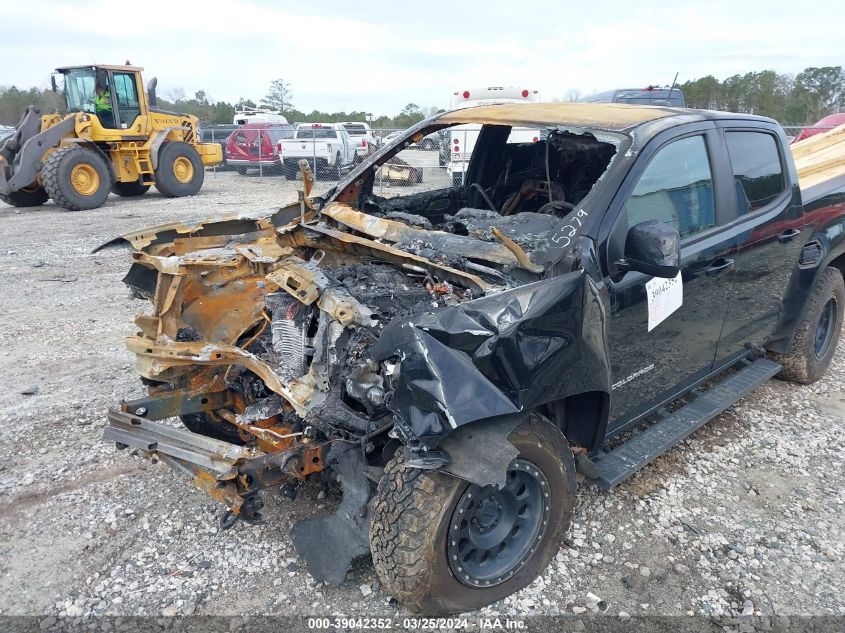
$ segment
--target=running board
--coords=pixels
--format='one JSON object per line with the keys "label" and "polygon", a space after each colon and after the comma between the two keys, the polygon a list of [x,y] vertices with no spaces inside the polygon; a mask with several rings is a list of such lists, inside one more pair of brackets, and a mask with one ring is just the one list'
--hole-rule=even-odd
{"label": "running board", "polygon": [[601,488],[608,490],[629,478],[650,462],[680,442],[706,423],[714,418],[779,372],[782,366],[764,358],[749,363],[706,392],[694,389],[686,396],[690,401],[674,413],[666,414],[657,422],[608,453],[601,453],[591,459],[584,456],[578,459],[578,470]]}

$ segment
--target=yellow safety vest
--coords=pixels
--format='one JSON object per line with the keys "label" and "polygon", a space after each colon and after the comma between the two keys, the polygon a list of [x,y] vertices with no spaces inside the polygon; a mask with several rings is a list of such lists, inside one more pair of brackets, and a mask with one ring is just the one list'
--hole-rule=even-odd
{"label": "yellow safety vest", "polygon": [[107,90],[103,94],[99,94],[95,93],[94,103],[95,105],[95,110],[100,111],[111,111],[112,109],[110,94]]}

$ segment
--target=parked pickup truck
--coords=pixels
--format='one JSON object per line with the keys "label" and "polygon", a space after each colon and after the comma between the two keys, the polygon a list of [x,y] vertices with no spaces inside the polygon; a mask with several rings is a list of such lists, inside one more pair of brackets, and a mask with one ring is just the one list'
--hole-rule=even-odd
{"label": "parked pickup truck", "polygon": [[299,169],[299,159],[306,159],[317,178],[324,177],[337,180],[341,178],[342,173],[354,164],[356,157],[356,148],[350,136],[342,124],[305,123],[298,126],[293,138],[280,140],[278,144],[278,151],[286,178],[290,180],[296,179]]}
{"label": "parked pickup truck", "polygon": [[[226,506],[220,526],[259,522],[262,490],[282,490],[290,497],[305,480],[340,484],[343,498],[335,512],[298,521],[291,527],[294,546],[316,580],[341,584],[353,558],[370,553],[381,584],[410,609],[430,614],[469,611],[494,602],[530,584],[554,557],[570,524],[576,499],[576,470],[602,489],[615,487],[776,374],[789,381],[809,384],[825,372],[839,340],[845,305],[845,179],[817,179],[803,194],[783,130],[775,121],[755,116],[625,104],[531,103],[483,106],[449,112],[418,124],[357,167],[321,198],[312,198],[307,177],[303,201],[251,215],[147,229],[116,239],[135,248],[126,284],[151,302],[148,313],[135,319],[140,332],[126,340],[150,394],[110,408],[105,438],[161,459]],[[461,125],[481,126],[463,186],[432,177],[412,191],[373,188],[378,170],[397,153],[435,131]],[[540,129],[539,138],[507,143],[512,126]],[[158,422],[179,415],[186,429]]]}

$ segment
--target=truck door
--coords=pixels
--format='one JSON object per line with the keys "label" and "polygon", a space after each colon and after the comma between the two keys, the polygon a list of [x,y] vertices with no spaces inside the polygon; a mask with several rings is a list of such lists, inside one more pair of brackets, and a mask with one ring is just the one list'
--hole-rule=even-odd
{"label": "truck door", "polygon": [[738,249],[735,257],[736,277],[728,307],[724,329],[718,350],[718,358],[726,358],[744,351],[747,344],[763,347],[779,321],[782,300],[799,257],[804,240],[800,236],[803,224],[800,196],[787,185],[784,155],[785,139],[780,139],[775,131],[768,128],[737,128],[725,127],[723,133],[731,167],[735,193],[736,219],[729,229],[737,235]]}
{"label": "truck door", "polygon": [[[729,187],[725,186],[723,161],[717,160],[723,150],[716,128],[709,124],[699,124],[693,133],[678,137],[676,128],[664,143],[659,135],[646,146],[620,189],[611,208],[616,214],[607,242],[608,270],[607,283],[611,309],[608,331],[609,355],[611,363],[612,385],[609,432],[624,426],[628,421],[668,398],[710,371],[713,365],[725,315],[726,297],[734,278],[733,264],[735,239],[725,234],[721,227],[729,219],[732,211]],[[622,271],[613,263],[623,259],[625,238],[629,228],[647,220],[656,220],[674,226],[682,237],[681,272],[675,280],[658,279],[635,271]]]}

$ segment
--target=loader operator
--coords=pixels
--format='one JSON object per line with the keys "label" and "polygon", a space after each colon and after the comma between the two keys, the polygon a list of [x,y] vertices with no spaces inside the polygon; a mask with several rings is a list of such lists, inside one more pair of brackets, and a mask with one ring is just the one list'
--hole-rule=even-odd
{"label": "loader operator", "polygon": [[94,98],[94,106],[95,112],[103,128],[114,128],[114,121],[110,91],[108,87],[108,81],[106,76],[100,75],[97,82]]}

